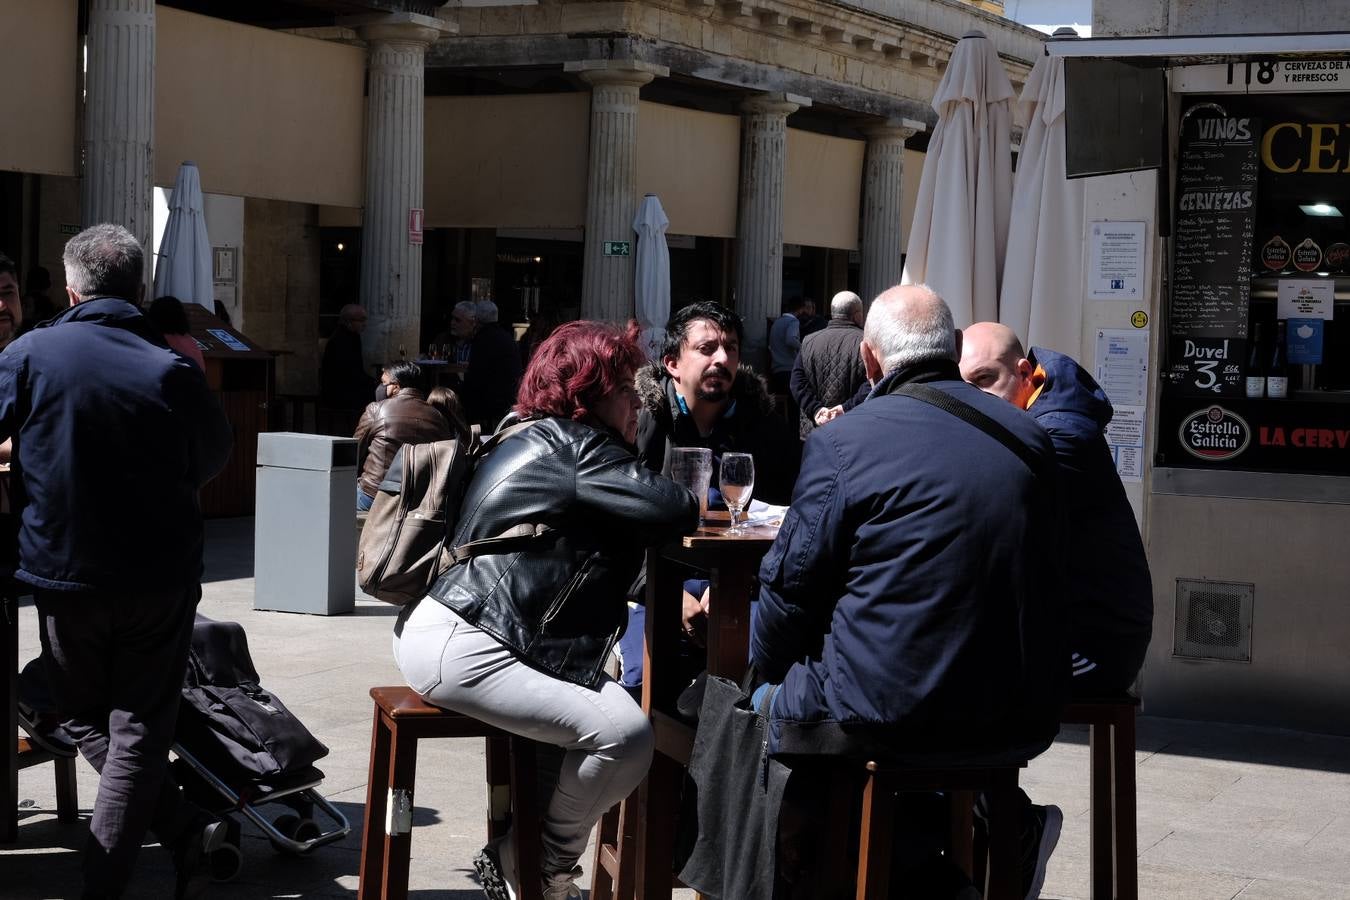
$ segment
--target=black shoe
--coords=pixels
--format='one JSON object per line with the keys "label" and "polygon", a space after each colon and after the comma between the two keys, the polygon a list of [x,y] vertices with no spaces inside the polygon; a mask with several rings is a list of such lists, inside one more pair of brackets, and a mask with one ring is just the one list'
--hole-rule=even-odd
{"label": "black shoe", "polygon": [[1044,806],[1032,805],[1022,835],[1021,845],[1022,853],[1022,876],[1023,896],[1029,900],[1036,900],[1039,896],[1044,883],[1049,859],[1060,837],[1064,815],[1059,807],[1052,805]]}
{"label": "black shoe", "polygon": [[212,877],[211,855],[225,844],[228,831],[227,822],[212,819],[202,824],[194,825],[173,849],[172,854],[176,871],[175,900],[197,900],[205,896]]}

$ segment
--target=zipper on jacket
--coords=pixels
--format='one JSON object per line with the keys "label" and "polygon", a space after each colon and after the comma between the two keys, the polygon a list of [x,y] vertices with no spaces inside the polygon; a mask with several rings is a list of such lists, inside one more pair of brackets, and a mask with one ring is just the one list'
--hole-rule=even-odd
{"label": "zipper on jacket", "polygon": [[591,553],[546,610],[539,626],[541,630],[555,618],[565,603],[575,591],[593,566],[597,554]]}

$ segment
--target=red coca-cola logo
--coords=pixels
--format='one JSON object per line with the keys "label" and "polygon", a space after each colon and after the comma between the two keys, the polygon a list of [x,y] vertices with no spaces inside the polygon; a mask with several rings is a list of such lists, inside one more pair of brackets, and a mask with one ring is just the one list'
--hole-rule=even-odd
{"label": "red coca-cola logo", "polygon": [[1320,246],[1310,238],[1306,238],[1293,249],[1293,262],[1298,271],[1307,272],[1315,271],[1322,262],[1322,252]]}
{"label": "red coca-cola logo", "polygon": [[1281,271],[1286,268],[1290,260],[1292,252],[1290,245],[1277,234],[1264,244],[1261,250],[1260,257],[1263,265],[1268,269],[1274,271]]}

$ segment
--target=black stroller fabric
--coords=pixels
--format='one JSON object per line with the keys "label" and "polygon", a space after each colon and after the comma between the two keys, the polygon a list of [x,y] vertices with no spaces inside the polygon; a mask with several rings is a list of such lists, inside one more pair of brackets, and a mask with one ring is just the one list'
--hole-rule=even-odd
{"label": "black stroller fabric", "polygon": [[218,622],[198,615],[193,629],[192,642],[176,733],[178,742],[214,771],[240,773],[249,780],[268,779],[306,769],[329,752],[277,697],[259,686],[259,677],[250,656],[244,631],[238,623]]}

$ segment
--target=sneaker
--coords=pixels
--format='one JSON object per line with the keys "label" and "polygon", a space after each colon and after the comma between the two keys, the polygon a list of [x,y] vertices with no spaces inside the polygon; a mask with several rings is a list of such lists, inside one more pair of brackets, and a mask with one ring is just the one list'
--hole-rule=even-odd
{"label": "sneaker", "polygon": [[576,866],[569,871],[544,876],[542,893],[544,900],[582,900],[583,895],[575,880],[583,874],[580,866]]}
{"label": "sneaker", "polygon": [[212,819],[203,824],[195,825],[171,852],[176,871],[175,900],[197,900],[205,896],[212,878],[211,855],[225,844],[228,833],[227,822]]}
{"label": "sneaker", "polygon": [[516,900],[519,893],[519,878],[516,865],[516,856],[510,832],[504,836],[488,843],[473,860],[473,865],[479,877],[480,884],[488,900]]}
{"label": "sneaker", "polygon": [[1043,806],[1031,805],[1028,826],[1023,835],[1023,884],[1026,889],[1024,895],[1027,900],[1036,900],[1039,896],[1044,883],[1049,860],[1058,841],[1062,830],[1063,816],[1061,809],[1053,805]]}

